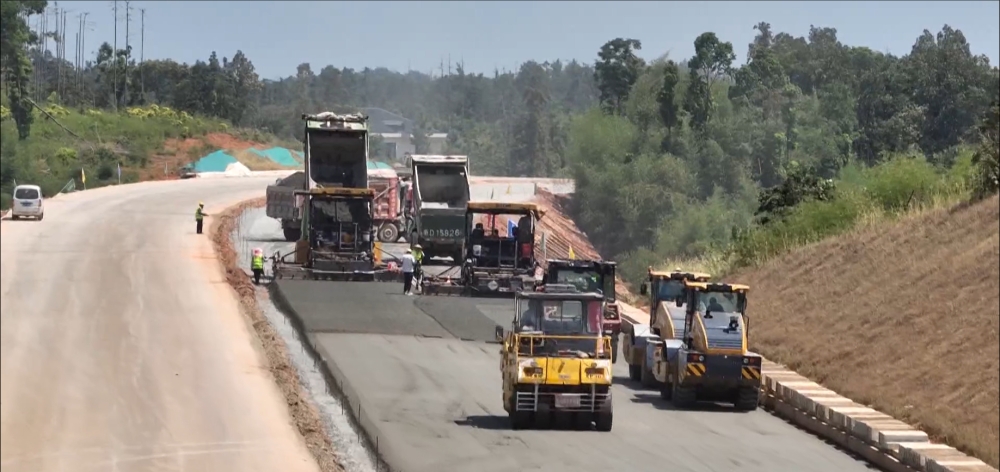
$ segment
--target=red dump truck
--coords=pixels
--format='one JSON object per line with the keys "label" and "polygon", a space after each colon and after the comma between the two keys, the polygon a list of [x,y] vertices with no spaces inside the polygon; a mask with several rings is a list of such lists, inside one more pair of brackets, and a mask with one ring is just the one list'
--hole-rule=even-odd
{"label": "red dump truck", "polygon": [[[368,186],[375,191],[372,220],[373,226],[376,230],[378,239],[385,243],[393,243],[398,241],[405,228],[401,203],[404,189],[395,170],[386,164],[368,161]],[[295,205],[294,191],[304,188],[305,172],[297,172],[285,178],[279,179],[267,189],[267,215],[281,221],[286,241],[297,241],[301,235],[301,221],[298,210]]]}

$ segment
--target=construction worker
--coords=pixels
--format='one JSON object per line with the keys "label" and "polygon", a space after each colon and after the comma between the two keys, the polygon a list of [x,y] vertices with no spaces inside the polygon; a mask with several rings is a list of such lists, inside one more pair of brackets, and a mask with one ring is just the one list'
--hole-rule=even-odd
{"label": "construction worker", "polygon": [[412,254],[414,259],[414,264],[413,277],[416,284],[417,288],[420,288],[420,281],[422,277],[422,263],[424,256],[421,245],[418,243],[413,245],[413,250]]}
{"label": "construction worker", "polygon": [[264,271],[264,258],[262,249],[258,248],[254,248],[253,250],[251,262],[251,267],[253,274],[255,284],[260,284],[260,279]]}
{"label": "construction worker", "polygon": [[404,255],[400,258],[401,262],[401,269],[403,273],[404,283],[404,295],[412,295],[411,291],[414,273],[413,272],[415,264],[415,260],[411,249],[407,248]]}
{"label": "construction worker", "polygon": [[203,226],[203,218],[210,215],[204,212],[204,202],[199,202],[198,206],[195,213],[196,226],[196,230],[197,234],[202,234]]}

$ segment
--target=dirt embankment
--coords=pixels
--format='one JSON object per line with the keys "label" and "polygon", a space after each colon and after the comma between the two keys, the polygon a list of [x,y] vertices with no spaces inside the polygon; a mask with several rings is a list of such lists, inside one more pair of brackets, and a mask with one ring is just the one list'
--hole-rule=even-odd
{"label": "dirt embankment", "polygon": [[268,321],[258,305],[255,288],[249,277],[238,265],[238,257],[230,237],[241,214],[249,209],[265,206],[265,199],[261,197],[228,208],[215,218],[210,231],[214,247],[225,270],[227,281],[237,293],[243,314],[248,317],[263,347],[271,373],[286,399],[293,422],[304,439],[309,450],[317,462],[322,472],[344,472],[343,468],[326,430],[321,416],[303,387],[295,367],[291,364],[285,343]]}
{"label": "dirt embankment", "polygon": [[251,148],[264,149],[269,146],[263,143],[245,140],[228,133],[216,132],[202,136],[184,139],[169,139],[163,144],[163,149],[151,158],[148,166],[140,171],[140,180],[173,180],[178,178],[178,169],[216,150],[224,150],[231,153],[241,162],[253,170],[281,170],[285,168],[267,159],[246,151]]}
{"label": "dirt embankment", "polygon": [[922,429],[938,439],[996,466],[1000,463],[1000,342],[997,335],[1000,318],[1000,201],[995,197],[970,207],[936,211],[880,227],[869,228],[806,247],[754,269],[729,277],[752,286],[750,309],[754,348],[767,356],[856,401],[863,402]]}

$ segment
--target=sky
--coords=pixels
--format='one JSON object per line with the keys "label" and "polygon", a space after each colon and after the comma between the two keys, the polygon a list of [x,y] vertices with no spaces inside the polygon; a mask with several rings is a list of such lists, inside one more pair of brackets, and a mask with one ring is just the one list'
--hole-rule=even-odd
{"label": "sky", "polygon": [[[240,1],[130,1],[129,41],[138,59],[144,31],[144,59],[168,59],[189,63],[207,58],[213,49],[221,57],[230,57],[240,49],[252,60],[261,78],[276,79],[294,74],[297,65],[308,62],[315,72],[327,65],[357,69],[383,67],[402,72],[416,70],[437,75],[462,62],[467,72],[492,74],[495,69],[516,70],[524,60],[576,60],[593,63],[602,44],[616,37],[640,39],[642,46],[639,56],[651,61],[666,54],[679,61],[693,56],[693,40],[707,30],[734,44],[739,65],[745,62],[747,47],[755,35],[753,26],[762,20],[770,23],[773,31],[805,37],[811,25],[837,28],[840,42],[905,56],[925,28],[936,34],[945,23],[964,32],[974,54],[985,54],[995,66],[1000,58],[1000,1],[682,2],[573,2],[503,2],[401,2],[379,1],[352,2]],[[56,6],[67,11],[66,56],[73,61],[79,14],[88,12],[84,46],[86,57],[92,60],[101,41],[114,42],[115,26],[112,0],[49,2],[50,10]],[[118,48],[125,47],[125,1],[118,1]]]}

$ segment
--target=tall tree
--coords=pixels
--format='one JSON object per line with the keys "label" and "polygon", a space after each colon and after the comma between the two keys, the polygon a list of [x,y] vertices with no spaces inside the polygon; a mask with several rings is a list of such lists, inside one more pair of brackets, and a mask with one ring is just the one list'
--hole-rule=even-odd
{"label": "tall tree", "polygon": [[663,144],[662,149],[669,152],[672,148],[672,137],[674,133],[680,125],[679,108],[676,97],[676,88],[679,81],[679,69],[676,63],[672,60],[668,60],[663,71],[663,78],[662,87],[657,97],[657,101],[659,108],[659,115],[666,129],[666,133]]}
{"label": "tall tree", "polygon": [[6,0],[0,3],[0,55],[0,71],[6,84],[11,114],[17,126],[19,139],[23,140],[29,137],[33,121],[32,108],[29,95],[29,84],[32,73],[32,66],[25,52],[26,46],[36,44],[39,38],[29,27],[26,20],[28,16],[40,14],[45,10],[48,2],[41,0]]}
{"label": "tall tree", "polygon": [[700,35],[694,42],[695,54],[687,63],[690,70],[690,81],[684,108],[691,115],[692,127],[703,132],[711,118],[714,106],[712,95],[713,85],[721,79],[723,75],[730,71],[735,57],[731,42],[720,42],[715,33],[707,32]]}
{"label": "tall tree", "polygon": [[607,113],[619,114],[623,111],[622,107],[645,64],[643,60],[636,55],[636,51],[641,50],[641,41],[634,39],[616,38],[604,44],[599,51],[598,58],[594,68],[594,76],[600,95],[600,102]]}

